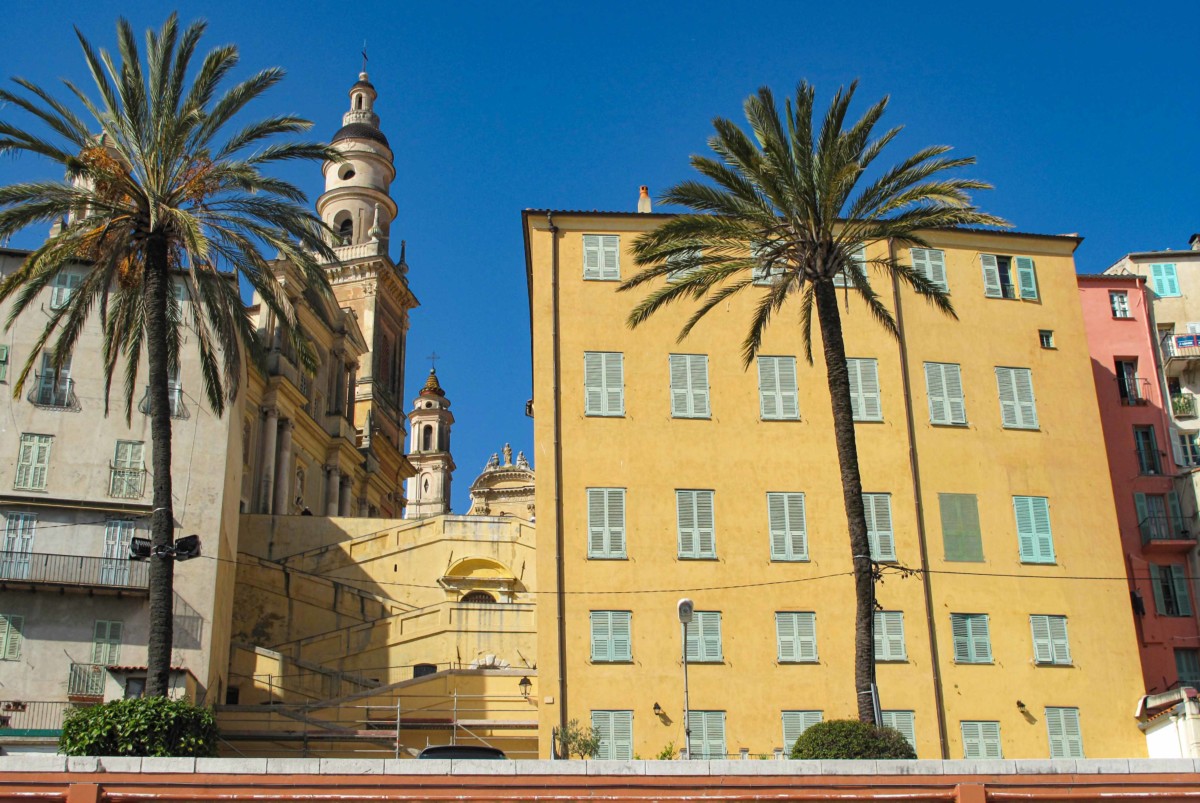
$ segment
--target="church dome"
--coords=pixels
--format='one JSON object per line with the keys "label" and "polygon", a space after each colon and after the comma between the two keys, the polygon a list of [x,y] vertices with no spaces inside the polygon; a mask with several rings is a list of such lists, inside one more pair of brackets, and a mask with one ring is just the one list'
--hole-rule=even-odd
{"label": "church dome", "polygon": [[390,148],[390,145],[385,135],[376,127],[366,123],[352,122],[344,126],[336,132],[331,141],[333,143],[350,138],[372,140],[380,143]]}

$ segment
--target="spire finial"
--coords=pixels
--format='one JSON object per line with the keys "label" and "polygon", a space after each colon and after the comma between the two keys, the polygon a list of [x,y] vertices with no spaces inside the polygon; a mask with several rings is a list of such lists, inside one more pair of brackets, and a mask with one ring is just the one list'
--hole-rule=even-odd
{"label": "spire finial", "polygon": [[363,49],[362,49],[361,53],[363,61],[362,64],[362,72],[365,81],[365,76],[367,72],[367,64],[368,60],[367,49],[367,41],[368,40],[364,39]]}

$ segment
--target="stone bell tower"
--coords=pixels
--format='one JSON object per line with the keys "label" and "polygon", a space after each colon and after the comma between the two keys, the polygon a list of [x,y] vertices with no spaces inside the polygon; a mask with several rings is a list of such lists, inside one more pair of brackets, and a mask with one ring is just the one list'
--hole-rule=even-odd
{"label": "stone bell tower", "polygon": [[410,422],[411,438],[408,458],[417,473],[408,480],[407,493],[408,504],[404,518],[421,518],[450,512],[452,474],[455,468],[450,449],[450,430],[455,418],[449,410],[450,403],[439,383],[435,371],[432,369],[408,416]]}

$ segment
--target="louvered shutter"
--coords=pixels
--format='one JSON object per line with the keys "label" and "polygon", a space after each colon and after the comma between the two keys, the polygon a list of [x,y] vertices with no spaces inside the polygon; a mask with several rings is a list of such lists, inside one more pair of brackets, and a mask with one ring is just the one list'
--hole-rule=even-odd
{"label": "louvered shutter", "polygon": [[767,494],[771,555],[771,560],[808,560],[806,533],[805,502],[804,493],[778,493],[772,492]]}
{"label": "louvered shutter", "polygon": [[1003,759],[1000,734],[1000,723],[996,721],[986,721],[980,723],[980,733],[983,750],[982,758],[987,759]]}
{"label": "louvered shutter", "polygon": [[612,660],[611,641],[611,611],[592,611],[590,615],[591,633],[591,660],[595,662]]}
{"label": "louvered shutter", "polygon": [[627,611],[611,611],[610,616],[610,660],[617,661],[631,661],[631,613]]}
{"label": "louvered shutter", "polygon": [[1022,562],[1033,563],[1053,563],[1055,559],[1048,507],[1048,500],[1042,497],[1013,497],[1015,515],[1018,535],[1020,558]]}
{"label": "louvered shutter", "polygon": [[1135,509],[1140,533],[1143,539],[1146,539],[1149,534],[1153,532],[1153,528],[1152,524],[1149,520],[1149,513],[1146,495],[1142,493],[1135,493]]}
{"label": "louvered shutter", "polygon": [[633,750],[632,727],[633,712],[628,710],[609,711],[609,758],[615,760],[633,760]]}
{"label": "louvered shutter", "polygon": [[797,710],[793,711],[782,711],[783,737],[784,755],[788,757],[798,738],[809,728],[823,721],[823,712],[818,710]]}
{"label": "louvered shutter", "polygon": [[1072,661],[1070,654],[1066,616],[1048,616],[1047,621],[1054,664],[1070,665]]}
{"label": "louvered shutter", "polygon": [[601,255],[601,278],[605,280],[619,280],[620,276],[619,263],[619,235],[601,235],[600,239]]}
{"label": "louvered shutter", "polygon": [[1169,567],[1173,589],[1179,616],[1190,616],[1192,612],[1190,601],[1189,588],[1185,566],[1181,564],[1176,564]]}
{"label": "louvered shutter", "polygon": [[924,365],[931,424],[947,424],[951,423],[948,399],[946,393],[944,374],[945,365],[938,363],[925,363]]}
{"label": "louvered shutter", "polygon": [[710,416],[707,359],[707,355],[670,355],[669,358],[672,417],[706,418]]}
{"label": "louvered shutter", "polygon": [[619,416],[624,414],[623,399],[623,354],[611,352],[604,354],[605,415]]}
{"label": "louvered shutter", "polygon": [[18,463],[15,478],[15,488],[29,489],[33,470],[34,454],[34,436],[22,434],[19,447]]}
{"label": "louvered shutter", "polygon": [[676,492],[677,498],[677,525],[679,542],[678,547],[678,556],[682,558],[696,557],[697,553],[695,497],[695,491],[680,490]]}
{"label": "louvered shutter", "polygon": [[691,415],[689,400],[689,376],[688,355],[673,355],[669,355],[669,365],[671,404],[671,412],[673,417],[687,417]]}
{"label": "louvered shutter", "polygon": [[979,759],[984,757],[983,740],[981,729],[983,723],[962,721],[961,728],[964,752],[964,759]]}
{"label": "louvered shutter", "polygon": [[[725,711],[704,711],[698,712],[700,723],[700,739],[696,740],[696,729],[693,725],[693,750],[698,747],[700,753],[698,757],[706,759],[722,759],[726,758],[725,735]],[[691,751],[688,757],[692,757]]]}
{"label": "louvered shutter", "polygon": [[981,663],[992,663],[992,656],[990,646],[990,634],[989,619],[986,614],[977,614],[971,616],[969,620],[970,634],[973,656],[974,660]]}
{"label": "louvered shutter", "polygon": [[0,615],[0,659],[16,661],[20,659],[23,637],[23,616],[9,615]]}
{"label": "louvered shutter", "polygon": [[33,463],[30,475],[30,487],[34,489],[44,489],[47,485],[47,477],[50,455],[50,449],[53,437],[44,435],[34,436]]}
{"label": "louvered shutter", "polygon": [[585,405],[585,415],[603,415],[605,407],[604,388],[604,354],[597,352],[584,352]]}
{"label": "louvered shutter", "polygon": [[625,558],[625,489],[609,488],[593,488],[588,490],[589,539],[588,544],[589,557],[610,558]]}
{"label": "louvered shutter", "polygon": [[715,662],[723,661],[721,631],[721,613],[717,611],[702,612],[698,617],[701,642],[701,660]]}
{"label": "louvered shutter", "polygon": [[1162,571],[1158,565],[1154,564],[1149,564],[1149,569],[1156,609],[1156,612],[1160,615],[1169,615],[1166,607],[1162,584]]}
{"label": "louvered shutter", "polygon": [[777,658],[780,663],[797,662],[799,653],[797,630],[797,613],[778,612],[775,614],[777,635]]}
{"label": "louvered shutter", "polygon": [[1084,758],[1083,754],[1078,712],[1078,708],[1054,708],[1046,707],[1045,712],[1050,748],[1050,758]]}
{"label": "louvered shutter", "polygon": [[928,249],[926,252],[927,271],[926,276],[930,282],[937,286],[944,292],[948,292],[948,284],[944,258],[944,251],[936,249]]}
{"label": "louvered shutter", "polygon": [[9,359],[9,349],[8,345],[0,344],[0,382],[6,382]]}
{"label": "louvered shutter", "polygon": [[1001,287],[998,263],[995,255],[987,254],[981,254],[981,263],[985,295],[987,297],[1001,298],[1003,295]]}
{"label": "louvered shutter", "polygon": [[945,555],[946,561],[962,561],[977,562],[983,560],[983,554],[976,496],[969,494],[939,494],[939,498]]}
{"label": "louvered shutter", "polygon": [[778,360],[783,358],[767,357],[758,357],[757,361],[759,380],[760,404],[760,414],[762,419],[769,420],[781,418],[781,406],[778,371]]}
{"label": "louvered shutter", "polygon": [[1002,416],[1002,426],[1008,428],[1016,428],[1020,426],[1020,421],[1017,404],[1017,393],[1014,375],[1014,369],[998,367],[995,370],[997,379],[1000,404]]}
{"label": "louvered shutter", "polygon": [[1156,294],[1163,297],[1172,297],[1180,295],[1176,269],[1176,265],[1171,263],[1151,264],[1151,275],[1153,287]]}
{"label": "louvered shutter", "polygon": [[954,659],[956,663],[972,663],[970,630],[967,616],[952,613],[951,618],[954,653]]}
{"label": "louvered shutter", "polygon": [[874,615],[874,635],[876,660],[899,661],[906,660],[906,655],[904,639],[903,612],[897,611],[876,611]]}
{"label": "louvered shutter", "polygon": [[706,355],[689,355],[689,379],[692,413],[694,417],[706,418],[710,416],[708,372],[708,359]]}
{"label": "louvered shutter", "polygon": [[612,724],[612,717],[613,711],[591,711],[591,726],[595,736],[598,740],[596,759],[601,760],[609,760],[613,759]]}
{"label": "louvered shutter", "polygon": [[1030,616],[1035,663],[1049,664],[1054,662],[1054,652],[1049,621],[1049,617],[1044,615],[1034,615]]}
{"label": "louvered shutter", "polygon": [[916,751],[915,730],[915,716],[913,711],[886,710],[881,712],[883,726],[895,729],[900,732]]}
{"label": "louvered shutter", "polygon": [[1178,493],[1174,491],[1170,491],[1167,495],[1168,506],[1170,513],[1171,521],[1170,525],[1172,538],[1186,538],[1186,523],[1183,514]]}
{"label": "louvered shutter", "polygon": [[[860,245],[851,253],[848,268],[858,273],[863,282],[866,283],[865,258],[865,247]],[[841,288],[851,286],[853,286],[853,282],[848,275],[846,269],[838,271],[833,277],[832,282],[833,286]]]}
{"label": "louvered shutter", "polygon": [[606,550],[607,554],[613,557],[625,557],[626,552],[625,535],[625,489],[607,489],[606,512],[607,540]]}
{"label": "louvered shutter", "polygon": [[1013,384],[1015,392],[1017,411],[1020,421],[1018,426],[1031,429],[1037,429],[1039,425],[1036,410],[1036,406],[1033,389],[1031,371],[1028,369],[1021,368],[1012,370]]}
{"label": "louvered shutter", "polygon": [[857,421],[872,421],[881,419],[881,403],[876,360],[866,358],[862,359],[850,358],[847,363],[853,418]]}
{"label": "louvered shutter", "polygon": [[1038,300],[1038,291],[1034,261],[1032,258],[1019,256],[1014,258],[1020,287],[1020,298],[1027,300]]}
{"label": "louvered shutter", "polygon": [[706,558],[715,558],[715,543],[713,491],[695,491],[696,539],[696,547],[697,557]]}
{"label": "louvered shutter", "polygon": [[863,500],[872,559],[879,561],[896,561],[890,501],[890,494],[863,494]]}
{"label": "louvered shutter", "polygon": [[948,424],[966,424],[965,407],[965,402],[962,383],[960,366],[956,364],[942,364],[946,403],[948,410]]}
{"label": "louvered shutter", "polygon": [[92,657],[92,664],[111,665],[119,661],[120,645],[122,633],[122,622],[114,621],[96,620],[94,628],[94,635]]}

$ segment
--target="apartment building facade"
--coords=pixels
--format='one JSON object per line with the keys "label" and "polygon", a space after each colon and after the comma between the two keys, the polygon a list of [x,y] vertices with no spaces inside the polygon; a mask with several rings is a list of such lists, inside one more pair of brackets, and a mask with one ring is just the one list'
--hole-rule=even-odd
{"label": "apartment building facade", "polygon": [[[851,564],[821,351],[806,365],[799,327],[786,311],[775,319],[753,364],[743,367],[738,349],[756,296],[753,287],[716,307],[682,343],[675,340],[691,309],[667,310],[633,331],[624,322],[637,297],[616,292],[617,282],[634,274],[630,244],[665,219],[659,215],[529,210],[522,217],[531,309],[539,543],[539,661],[543,755],[549,755],[551,730],[575,719],[601,732],[604,757],[652,756],[672,747],[705,757],[783,751],[814,721],[853,716],[853,598]],[[1072,256],[1079,238],[972,231],[933,231],[927,249],[897,251],[949,290],[958,321],[874,275],[869,279],[901,323],[899,342],[885,333],[855,298],[845,302],[843,318],[872,551],[884,570],[876,622],[878,677],[884,721],[905,733],[921,757],[1024,758],[1145,755],[1144,740],[1117,700],[1135,701],[1141,682],[1124,569]],[[687,638],[690,744],[684,745],[683,637],[675,602],[691,597],[697,614]],[[890,246],[869,242],[867,256]],[[907,578],[887,567],[917,569]]]}

